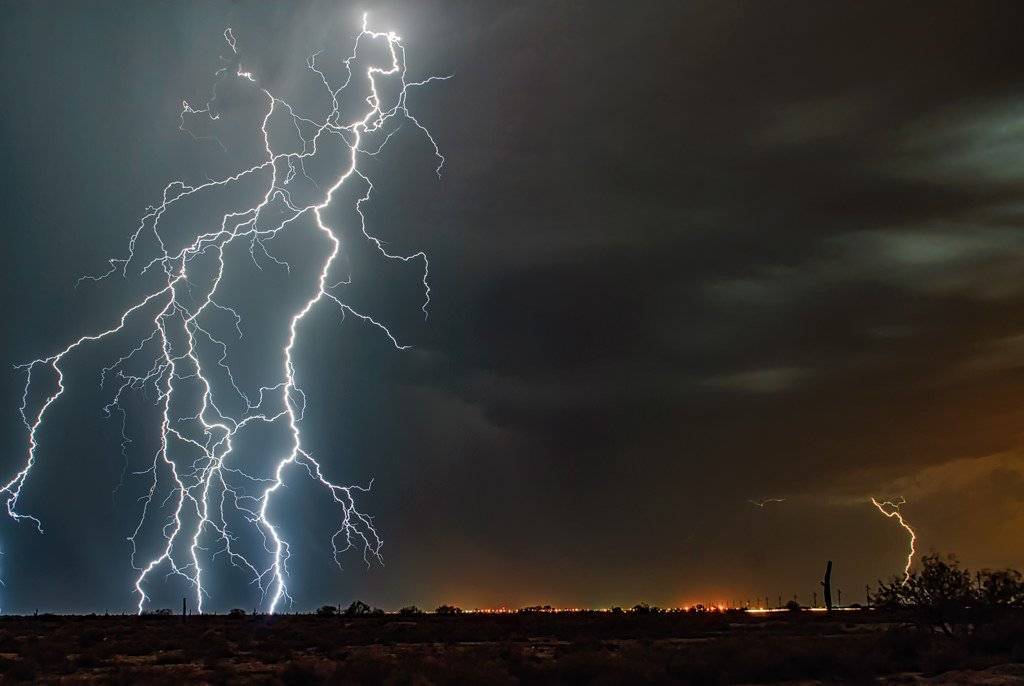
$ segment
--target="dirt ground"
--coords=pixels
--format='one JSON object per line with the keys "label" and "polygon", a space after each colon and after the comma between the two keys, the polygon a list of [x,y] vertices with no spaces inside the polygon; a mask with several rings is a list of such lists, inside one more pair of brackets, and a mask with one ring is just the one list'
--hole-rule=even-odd
{"label": "dirt ground", "polygon": [[0,618],[0,682],[128,683],[407,684],[736,684],[765,683],[1024,684],[1024,646],[1024,622],[1020,618],[955,639],[916,629],[881,613],[867,611],[836,614],[788,613],[766,617],[732,613],[668,613],[645,615],[600,613],[487,615],[483,614],[345,617],[300,615],[231,617],[223,615],[182,617],[54,616]]}

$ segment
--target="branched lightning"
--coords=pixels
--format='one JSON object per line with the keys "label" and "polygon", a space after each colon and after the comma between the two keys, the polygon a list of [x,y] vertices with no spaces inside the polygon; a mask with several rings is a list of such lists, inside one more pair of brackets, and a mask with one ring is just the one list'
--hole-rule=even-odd
{"label": "branched lightning", "polygon": [[888,501],[879,501],[872,496],[870,499],[873,505],[884,515],[889,518],[895,518],[903,529],[905,529],[909,536],[909,549],[904,570],[904,584],[908,583],[910,576],[910,571],[916,550],[916,534],[913,528],[907,523],[899,508],[906,503],[905,498],[901,497],[898,502]]}
{"label": "branched lightning", "polygon": [[[425,252],[404,255],[391,252],[367,228],[363,207],[375,188],[359,161],[380,154],[404,123],[421,132],[433,149],[438,177],[445,161],[432,134],[407,108],[408,91],[451,76],[434,76],[418,81],[407,80],[405,48],[397,34],[369,30],[365,16],[350,55],[339,62],[344,78],[333,84],[313,53],[305,64],[330,104],[323,117],[299,115],[293,106],[259,85],[258,77],[241,66],[236,36],[229,27],[223,34],[232,55],[216,73],[219,80],[234,77],[259,90],[267,105],[259,128],[265,155],[256,165],[195,185],[176,179],[165,186],[158,204],[148,207],[129,238],[125,257],[110,259],[107,272],[79,279],[93,281],[163,270],[158,285],[118,315],[111,326],[80,337],[55,353],[17,366],[26,376],[19,411],[27,432],[27,452],[21,467],[0,489],[8,513],[15,521],[28,520],[42,533],[41,519],[18,510],[18,501],[37,461],[47,413],[65,392],[65,364],[80,347],[116,336],[148,318],[147,331],[126,353],[101,370],[99,383],[113,392],[104,412],[121,416],[124,455],[130,446],[122,401],[129,392],[154,392],[160,418],[159,445],[145,469],[130,474],[148,479],[137,524],[128,539],[131,564],[137,572],[133,590],[140,613],[150,598],[146,591],[159,569],[185,580],[194,591],[197,610],[202,612],[210,570],[203,560],[222,558],[245,573],[259,590],[261,607],[272,613],[292,597],[288,590],[290,546],[272,512],[275,497],[287,483],[289,466],[297,466],[337,504],[340,519],[331,541],[334,562],[340,566],[341,553],[357,547],[366,563],[379,558],[382,543],[371,518],[356,508],[356,497],[370,487],[337,485],[308,449],[301,430],[307,397],[296,381],[296,350],[305,318],[326,302],[381,333],[397,350],[405,349],[385,323],[352,307],[337,290],[352,278],[331,279],[342,243],[323,215],[345,182],[366,186],[355,206],[362,235],[387,259],[421,264],[425,317],[430,304],[429,263]],[[242,318],[218,291],[227,269],[229,245],[242,245],[258,268],[269,262],[291,273],[294,265],[272,253],[270,242],[287,234],[300,220],[311,221],[329,246],[315,274],[315,292],[289,317],[287,340],[277,364],[282,376],[253,394],[244,392],[229,363],[230,345],[214,324],[227,318],[234,336],[244,342]],[[212,192],[261,178],[270,177],[257,204],[225,212],[216,224],[194,232],[183,249],[170,248],[160,222],[171,208]],[[286,426],[291,447],[267,474],[253,473],[233,445],[242,429],[258,424]],[[336,177],[316,181],[307,174],[306,163],[326,154],[319,149],[326,140],[337,140],[344,151],[343,168]],[[220,120],[216,82],[210,99],[203,106],[182,105],[179,128],[197,140],[212,140],[223,149],[220,139],[193,134],[187,123],[197,117]],[[271,144],[270,121],[283,116],[298,135],[294,149],[279,151]],[[342,103],[351,85],[367,87],[366,109],[350,121],[342,119]],[[149,522],[161,523],[162,540],[154,556],[143,559],[138,546]],[[369,43],[384,47],[388,63],[355,68]],[[174,403],[188,388],[199,393],[198,411],[183,416]],[[260,544],[255,554],[241,549],[235,517]],[[299,202],[289,185],[306,182],[316,191],[311,202]],[[153,242],[156,256],[147,260],[136,253],[141,241]],[[209,277],[197,263],[200,258],[214,264]],[[172,514],[160,520],[160,512],[169,506]],[[378,90],[386,81],[391,97]],[[52,377],[52,390],[39,390]]]}

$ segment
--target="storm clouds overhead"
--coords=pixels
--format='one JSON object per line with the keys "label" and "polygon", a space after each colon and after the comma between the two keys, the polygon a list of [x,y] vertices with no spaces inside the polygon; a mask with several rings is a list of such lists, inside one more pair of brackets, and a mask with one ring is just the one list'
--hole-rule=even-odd
{"label": "storm clouds overhead", "polygon": [[[310,402],[306,425],[326,463],[350,483],[375,482],[363,501],[384,541],[385,566],[365,569],[357,555],[336,570],[325,537],[332,525],[312,489],[293,488],[296,610],[359,598],[378,606],[658,605],[812,593],[825,558],[835,560],[834,584],[860,599],[864,585],[903,569],[905,532],[871,506],[870,497],[903,498],[921,550],[953,551],[972,568],[1024,565],[1024,454],[1024,46],[1012,3],[440,3],[95,3],[9,2],[0,31],[1,143],[6,163],[0,175],[2,361],[25,362],[107,321],[128,302],[119,282],[75,285],[82,274],[102,272],[170,178],[215,178],[253,154],[247,128],[227,150],[178,131],[181,102],[206,96],[230,25],[245,63],[276,90],[300,96],[306,57],[324,47],[347,56],[362,13],[403,37],[413,77],[455,74],[416,93],[413,105],[448,160],[438,181],[429,148],[404,137],[374,169],[375,196],[366,220],[397,251],[426,250],[431,260],[431,317],[419,312],[418,274],[375,260],[373,251],[353,241],[345,263],[368,274],[355,298],[386,318],[410,351],[397,351],[368,330],[321,312],[297,356]],[[123,492],[118,419],[105,420],[95,378],[110,354],[89,348],[71,364],[77,384],[43,434],[40,477],[26,486],[23,504],[47,523],[45,535],[4,517],[0,522],[3,610],[133,608],[127,543],[136,515],[130,483]],[[0,461],[5,475],[18,469],[26,441],[18,412],[23,378],[11,369],[0,377]],[[225,94],[225,117],[248,123],[261,112],[241,95]],[[259,318],[284,296],[252,291],[240,305]],[[226,589],[221,610],[245,596]]]}

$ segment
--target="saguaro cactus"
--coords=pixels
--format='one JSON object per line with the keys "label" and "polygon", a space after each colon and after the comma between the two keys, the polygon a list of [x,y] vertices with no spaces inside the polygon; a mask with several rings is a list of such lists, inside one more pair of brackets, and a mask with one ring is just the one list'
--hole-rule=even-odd
{"label": "saguaro cactus", "polygon": [[832,609],[831,582],[832,561],[828,560],[824,577],[821,583],[823,591],[824,600],[827,610],[831,611]]}

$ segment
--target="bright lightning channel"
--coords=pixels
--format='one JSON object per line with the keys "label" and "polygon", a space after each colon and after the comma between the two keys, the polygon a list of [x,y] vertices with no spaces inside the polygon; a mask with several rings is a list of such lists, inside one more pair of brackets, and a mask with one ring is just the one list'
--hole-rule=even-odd
{"label": "bright lightning channel", "polygon": [[[335,501],[341,520],[330,541],[336,565],[345,551],[360,547],[365,562],[380,558],[382,542],[370,517],[357,510],[355,498],[370,487],[337,485],[305,446],[301,426],[307,398],[297,383],[295,354],[304,320],[317,306],[328,303],[380,332],[398,350],[406,349],[384,323],[351,307],[336,290],[352,280],[330,281],[342,244],[323,214],[346,181],[366,186],[355,206],[362,234],[385,258],[422,264],[423,316],[430,306],[429,263],[425,252],[403,255],[388,252],[383,242],[368,232],[363,209],[374,188],[359,161],[379,154],[404,122],[419,131],[432,147],[438,178],[445,161],[432,134],[407,108],[408,91],[452,76],[434,76],[418,81],[407,81],[405,48],[396,33],[369,30],[365,14],[351,54],[340,62],[346,77],[333,84],[312,54],[305,64],[329,99],[331,109],[319,119],[300,115],[290,104],[259,85],[256,75],[241,66],[236,36],[229,27],[223,35],[233,55],[216,74],[219,80],[233,76],[259,89],[267,104],[260,128],[265,156],[259,164],[195,186],[178,179],[164,187],[160,203],[147,209],[129,239],[126,257],[111,259],[107,273],[82,279],[97,281],[138,268],[142,276],[158,266],[166,278],[118,316],[113,326],[82,336],[54,354],[16,366],[26,374],[19,412],[27,431],[27,451],[22,467],[1,488],[8,514],[16,521],[29,520],[42,533],[42,521],[18,510],[18,501],[37,461],[46,413],[65,392],[64,362],[80,347],[117,335],[134,321],[155,310],[150,331],[127,353],[101,371],[101,386],[113,381],[113,397],[104,411],[125,414],[120,402],[127,392],[154,388],[160,413],[159,447],[147,469],[135,474],[151,476],[138,522],[128,540],[136,576],[133,591],[141,614],[150,598],[146,590],[161,567],[193,588],[197,610],[203,612],[207,574],[199,558],[210,550],[247,574],[260,593],[260,607],[273,614],[284,601],[293,601],[288,589],[290,546],[270,511],[274,497],[285,485],[287,468],[296,464]],[[287,342],[281,352],[281,378],[252,397],[242,391],[228,362],[228,346],[205,321],[218,312],[229,316],[241,341],[242,319],[234,309],[216,298],[226,269],[225,250],[235,242],[245,245],[258,268],[259,255],[291,273],[293,265],[271,253],[268,244],[302,219],[311,219],[330,245],[316,274],[316,291],[289,319]],[[218,223],[180,250],[169,250],[159,223],[171,207],[264,173],[271,177],[261,198],[254,206],[224,213]],[[233,450],[233,439],[248,425],[285,423],[292,446],[266,477],[247,472]],[[346,151],[343,171],[321,186],[306,174],[305,162],[317,156],[320,143],[334,137]],[[150,559],[141,560],[137,545],[150,516],[170,502],[174,513],[162,523],[163,544]],[[300,141],[292,151],[277,151],[271,145],[268,127],[273,115],[289,118]],[[350,121],[342,121],[341,104],[348,87],[364,78],[369,91],[364,112]],[[179,128],[197,140],[209,139],[224,147],[219,139],[194,135],[186,126],[186,116],[219,120],[216,82],[211,99],[203,108],[183,102]],[[201,390],[200,409],[191,416],[176,416],[172,404],[182,385],[195,382]],[[228,513],[238,516],[260,543],[258,556],[240,551],[238,534],[229,523]],[[369,65],[359,76],[353,68],[365,43],[383,46],[389,62]],[[297,202],[289,187],[300,175],[318,190],[313,203]],[[216,271],[206,284],[189,269],[198,257],[214,257]],[[158,256],[148,261],[136,256],[137,244],[146,235],[158,246]],[[153,361],[146,372],[129,372],[127,362],[152,351]],[[53,375],[54,390],[40,392],[37,384],[42,374]],[[224,410],[226,395],[236,398],[243,408],[238,414]],[[200,348],[208,344],[219,350],[219,359],[205,360]],[[396,93],[385,101],[378,89],[380,78]],[[263,227],[259,222],[274,210],[284,217]],[[34,393],[46,396],[35,412],[29,410]],[[131,442],[122,429],[123,449]],[[212,371],[228,379],[217,383]]]}
{"label": "bright lightning channel", "polygon": [[874,506],[884,515],[889,518],[895,518],[901,527],[907,531],[909,538],[909,549],[904,570],[904,577],[903,584],[905,585],[910,580],[910,572],[914,556],[916,553],[916,534],[914,530],[905,519],[899,508],[907,502],[902,496],[897,503],[889,500],[879,501],[872,496],[870,499]]}

